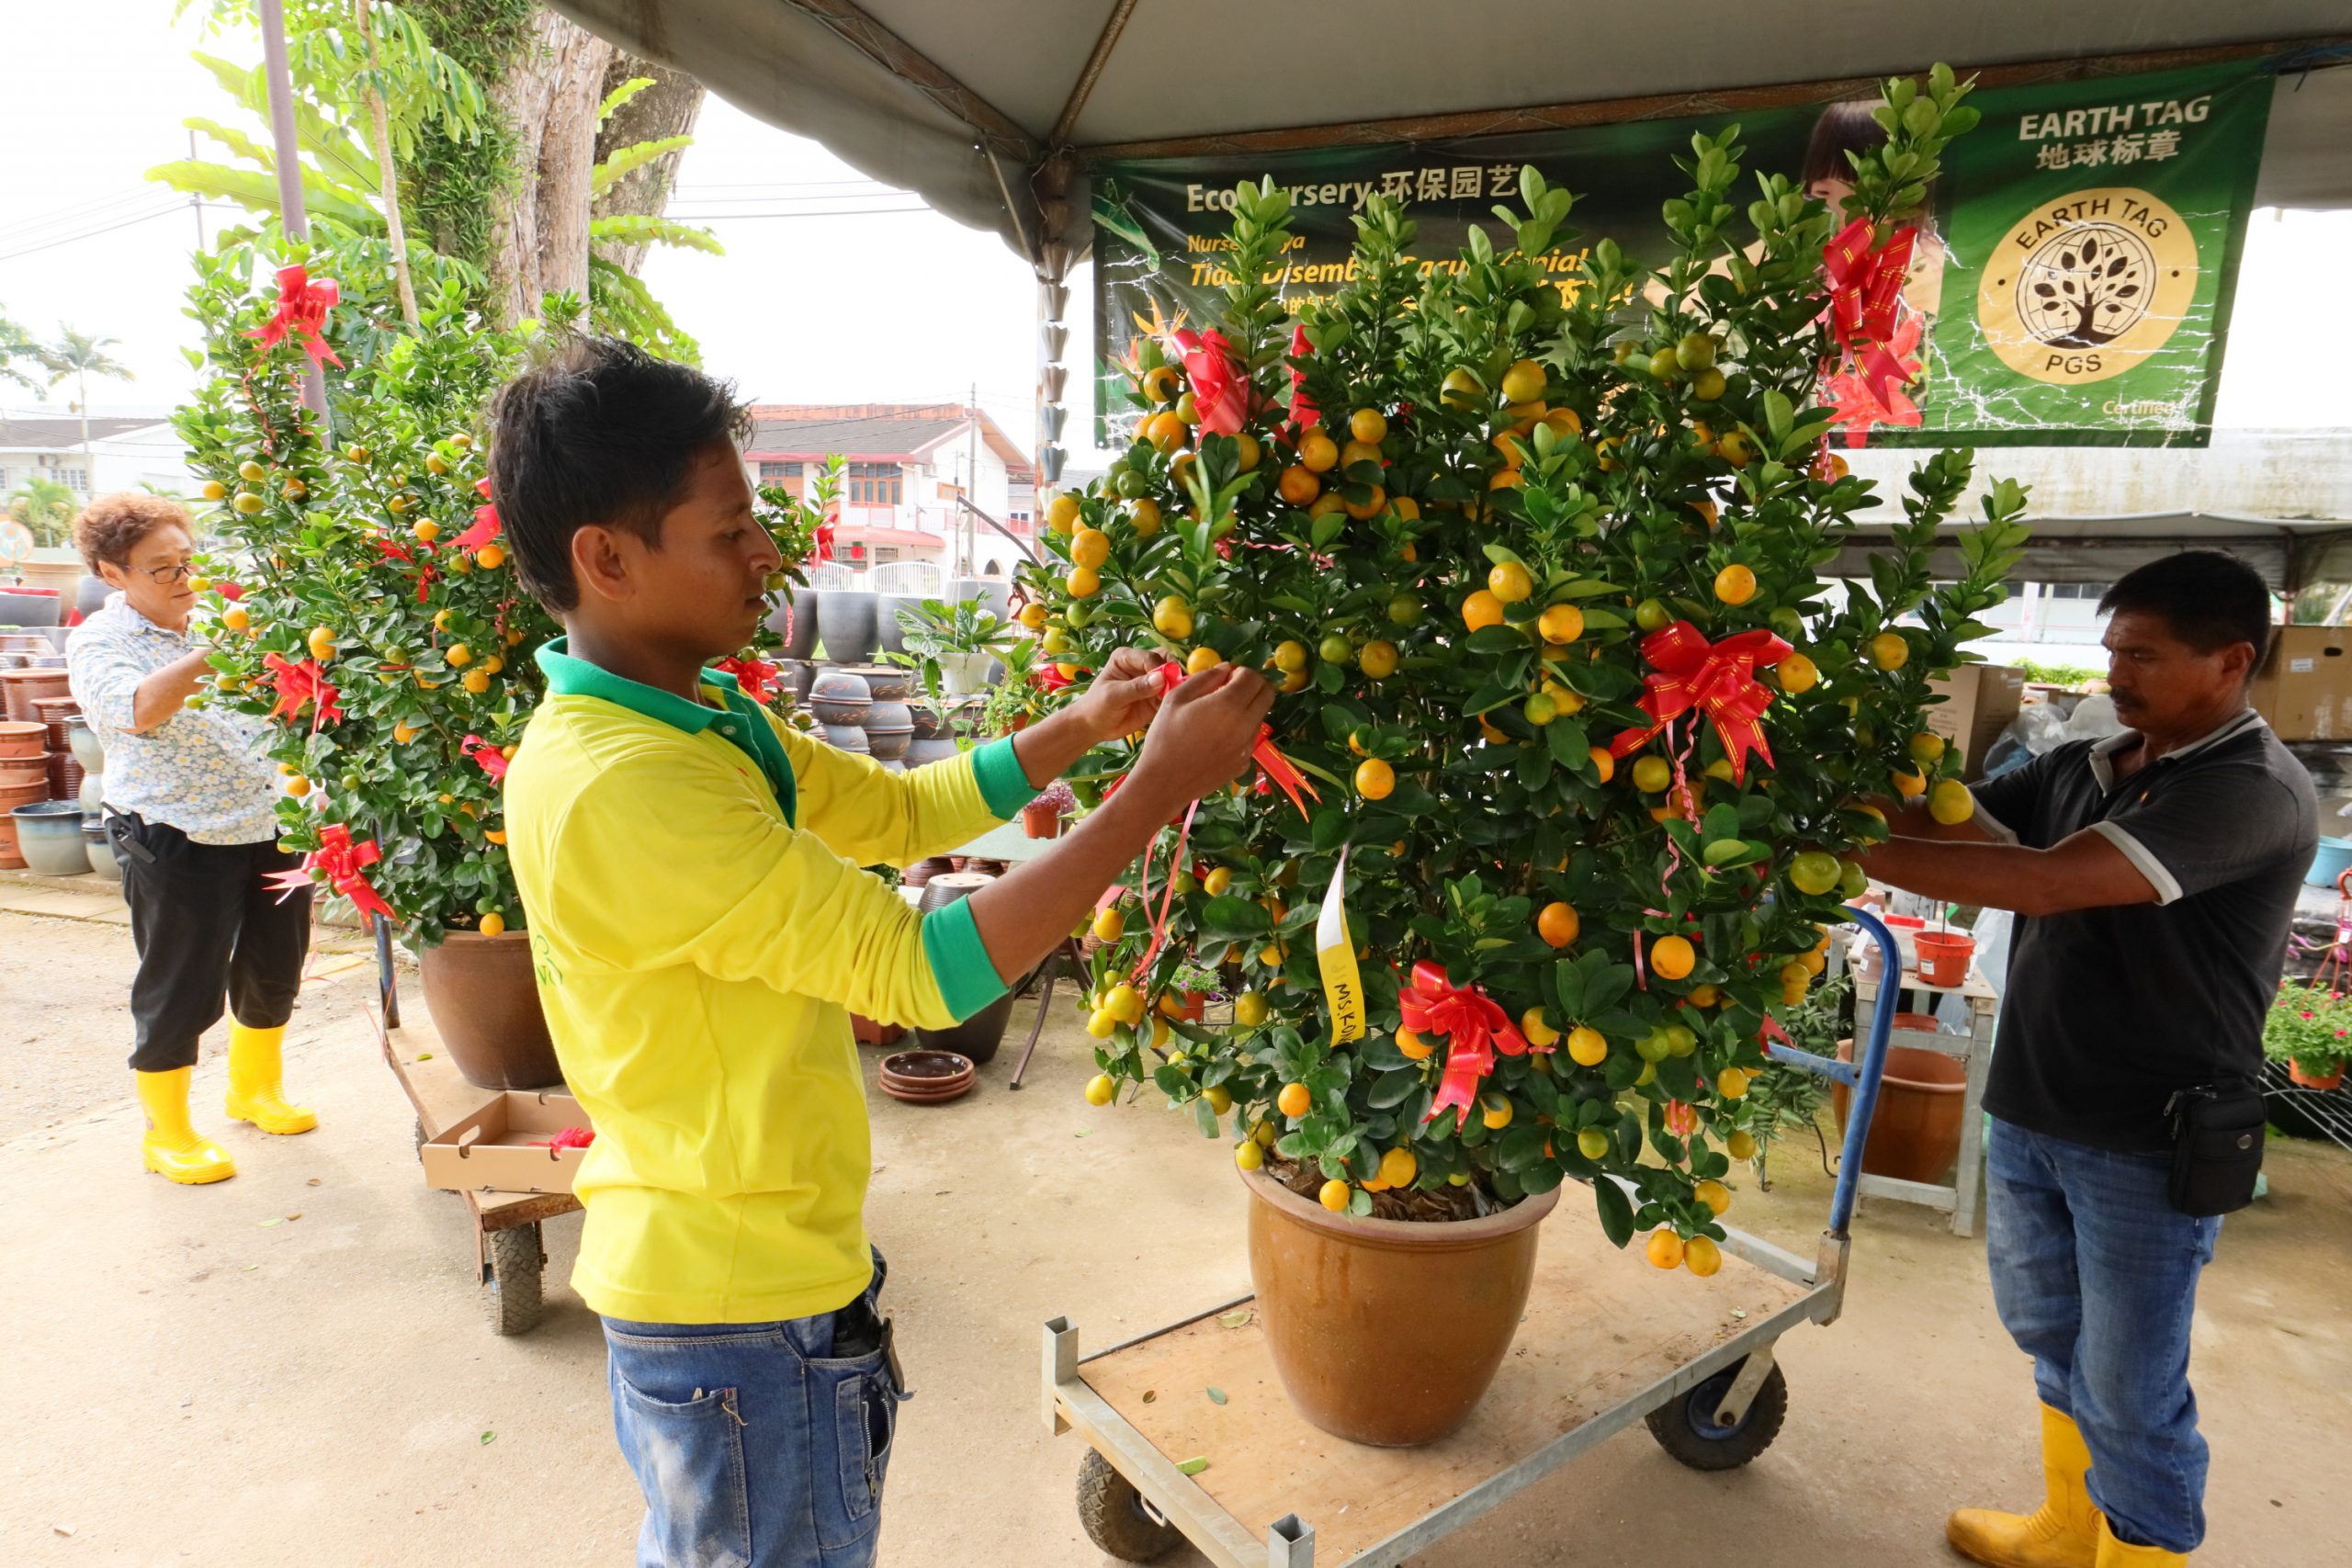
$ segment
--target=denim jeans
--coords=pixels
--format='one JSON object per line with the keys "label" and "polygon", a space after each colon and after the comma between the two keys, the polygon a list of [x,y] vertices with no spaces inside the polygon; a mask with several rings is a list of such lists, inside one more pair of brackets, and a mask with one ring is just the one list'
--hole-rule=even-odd
{"label": "denim jeans", "polygon": [[605,1319],[616,1436],[647,1501],[637,1568],[865,1568],[875,1558],[881,1497],[902,1391],[886,1349],[835,1358],[835,1331],[876,1321],[885,1268],[877,1252],[874,1280],[859,1301],[835,1314],[757,1324],[671,1325]]}
{"label": "denim jeans", "polygon": [[2019,1348],[2032,1356],[2041,1400],[2075,1420],[2093,1459],[2088,1490],[2121,1540],[2184,1553],[2194,1551],[2205,1534],[2202,1503],[2208,1459],[2188,1377],[2190,1329],[2198,1276],[2213,1253],[2221,1219],[2183,1215],[2168,1201],[2170,1155],[2114,1153],[2055,1138],[1994,1119],[1987,1152],[1987,1215],[1992,1285],[2002,1322]]}

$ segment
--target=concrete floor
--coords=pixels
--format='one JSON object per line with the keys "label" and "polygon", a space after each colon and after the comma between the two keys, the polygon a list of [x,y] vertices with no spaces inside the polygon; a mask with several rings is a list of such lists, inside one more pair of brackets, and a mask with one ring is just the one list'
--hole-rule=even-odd
{"label": "concrete floor", "polygon": [[[501,1341],[482,1326],[463,1206],[420,1183],[407,1108],[377,1056],[363,1014],[369,974],[356,953],[325,954],[289,1038],[289,1086],[322,1111],[319,1133],[280,1141],[204,1116],[241,1164],[235,1181],[186,1190],[141,1174],[120,1068],[130,945],[109,899],[0,885],[0,1315],[12,1343],[0,1393],[0,1563],[216,1564],[230,1568],[617,1564],[629,1562],[639,1503],[610,1438],[597,1325],[564,1286],[579,1222],[548,1224],[550,1313],[535,1335]],[[1065,1313],[1099,1346],[1246,1292],[1242,1197],[1225,1148],[1147,1104],[1092,1111],[1077,1092],[1091,1068],[1073,1019],[1049,1030],[1023,1093],[1006,1093],[1009,1056],[955,1106],[915,1110],[877,1097],[871,1228],[893,1258],[893,1295],[915,1400],[904,1410],[879,1558],[884,1564],[1100,1565],[1071,1506],[1077,1439],[1048,1439],[1037,1416],[1037,1325]],[[1533,1564],[1868,1568],[1949,1562],[1939,1522],[1954,1503],[2024,1500],[2038,1487],[2029,1371],[1994,1320],[1980,1244],[1953,1238],[1925,1210],[1876,1202],[1860,1224],[1846,1317],[1782,1341],[1792,1410],[1780,1441],[1748,1470],[1712,1478],[1677,1466],[1636,1427],[1419,1558],[1425,1568]],[[2273,1145],[2270,1199],[2230,1223],[2198,1312],[2195,1375],[2213,1455],[2208,1566],[2352,1563],[2352,1514],[2341,1503],[2347,1389],[2352,1380],[2352,1159],[2325,1147]],[[1743,1181],[1736,1218],[1768,1237],[1809,1252],[1826,1199],[1809,1147],[1780,1159],[1770,1195]],[[197,1075],[198,1106],[218,1107],[221,1068],[209,1055]],[[1600,1256],[1594,1268],[1641,1268],[1633,1257]]]}

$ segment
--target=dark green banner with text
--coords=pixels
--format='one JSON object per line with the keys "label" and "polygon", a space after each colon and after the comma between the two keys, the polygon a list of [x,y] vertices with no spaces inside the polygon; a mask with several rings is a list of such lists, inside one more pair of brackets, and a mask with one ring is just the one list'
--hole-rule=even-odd
{"label": "dark green banner with text", "polygon": [[[2270,105],[2273,78],[2258,61],[2169,73],[1978,90],[1982,124],[1948,148],[1903,297],[1922,373],[1907,390],[1921,416],[1917,429],[1879,428],[1869,438],[1876,444],[2201,446],[2208,440],[2230,303]],[[1097,164],[1094,169],[1097,440],[1125,410],[1117,366],[1136,336],[1217,317],[1232,186],[1268,176],[1292,192],[1294,241],[1277,281],[1293,300],[1329,293],[1348,278],[1353,214],[1374,192],[1408,200],[1424,266],[1451,265],[1473,222],[1498,231],[1491,207],[1516,202],[1521,164],[1576,193],[1570,237],[1545,259],[1566,293],[1575,289],[1584,246],[1605,235],[1655,264],[1668,254],[1659,205],[1687,184],[1673,164],[1694,132],[1740,125],[1747,168],[1817,175],[1815,193],[1837,198],[1838,147],[1860,111],[1850,106],[1808,106],[1441,141]]]}

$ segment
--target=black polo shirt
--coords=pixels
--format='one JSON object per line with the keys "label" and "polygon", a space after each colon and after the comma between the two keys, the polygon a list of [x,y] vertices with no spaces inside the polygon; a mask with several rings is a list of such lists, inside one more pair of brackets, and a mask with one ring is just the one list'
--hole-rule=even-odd
{"label": "black polo shirt", "polygon": [[1984,1106],[1998,1118],[2030,1130],[2101,1148],[2139,1153],[2169,1147],[2165,1104],[2175,1090],[2258,1073],[2265,1015],[2278,985],[2299,886],[2316,850],[2316,799],[2306,771],[2250,709],[2201,740],[2117,781],[2110,759],[2139,742],[2137,732],[2061,746],[2016,770],[1973,785],[1980,818],[1996,836],[2044,850],[2087,828],[2107,837],[2157,889],[2159,902],[2018,919]]}

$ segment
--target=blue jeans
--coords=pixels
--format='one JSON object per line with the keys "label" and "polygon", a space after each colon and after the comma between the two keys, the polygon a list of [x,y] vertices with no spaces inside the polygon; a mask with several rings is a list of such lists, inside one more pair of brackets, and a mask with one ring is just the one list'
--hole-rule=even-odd
{"label": "blue jeans", "polygon": [[605,1319],[616,1436],[648,1504],[638,1548],[637,1568],[865,1568],[875,1558],[882,1493],[902,1390],[885,1350],[835,1358],[835,1331],[876,1321],[885,1268],[877,1252],[874,1280],[857,1302],[835,1314],[758,1324],[670,1325]]}
{"label": "blue jeans", "polygon": [[2221,1219],[2183,1215],[2168,1201],[2170,1155],[2113,1153],[2041,1134],[1994,1118],[1987,1151],[1987,1217],[1992,1284],[2000,1317],[2018,1346],[2032,1357],[2041,1400],[2076,1421],[2093,1459],[2088,1489],[2120,1540],[2186,1554],[2204,1535],[2202,1502],[2208,1460],[2188,1378],[2190,1328],[2198,1275],[2213,1254]]}

